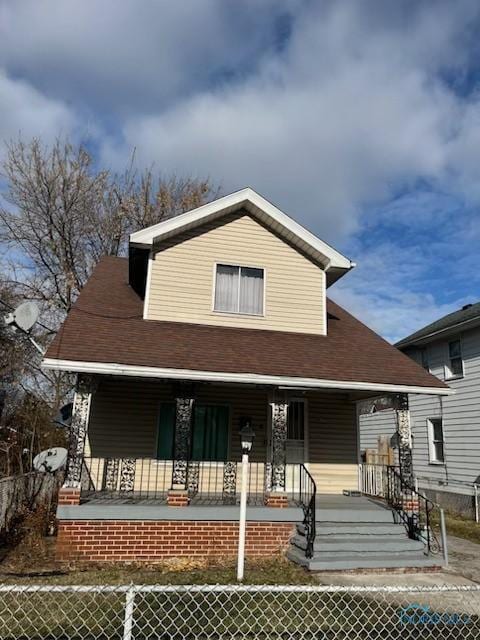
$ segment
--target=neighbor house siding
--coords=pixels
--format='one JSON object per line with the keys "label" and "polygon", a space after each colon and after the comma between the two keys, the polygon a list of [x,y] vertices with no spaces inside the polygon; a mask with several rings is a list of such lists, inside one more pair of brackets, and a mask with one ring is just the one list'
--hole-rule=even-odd
{"label": "neighbor house siding", "polygon": [[[469,490],[467,486],[480,479],[480,329],[474,329],[457,336],[436,341],[427,346],[427,356],[431,373],[448,384],[455,391],[454,395],[443,397],[423,395],[409,395],[411,413],[414,456],[414,469],[421,487],[461,493]],[[392,435],[395,430],[394,413],[386,411],[370,416],[362,416],[360,420],[360,441],[362,449],[376,446],[375,440],[378,435]],[[433,417],[443,417],[444,446],[445,464],[430,464],[427,420]],[[464,377],[456,380],[445,380],[445,366],[448,362],[448,341],[461,337],[464,366]],[[420,361],[419,352],[411,348],[409,355]]]}
{"label": "neighbor house siding", "polygon": [[365,414],[360,416],[360,448],[362,452],[368,449],[378,449],[378,440],[380,436],[393,436],[396,430],[396,417],[395,412],[391,409],[387,409],[371,414]]}
{"label": "neighbor house siding", "polygon": [[[316,334],[325,334],[325,274],[321,268],[247,214],[228,215],[220,222],[210,224],[162,243],[156,247],[152,257],[149,287],[146,299],[146,318],[151,319],[225,326],[277,330]],[[216,263],[234,265],[260,267],[265,270],[265,307],[263,316],[213,312],[214,272]]]}

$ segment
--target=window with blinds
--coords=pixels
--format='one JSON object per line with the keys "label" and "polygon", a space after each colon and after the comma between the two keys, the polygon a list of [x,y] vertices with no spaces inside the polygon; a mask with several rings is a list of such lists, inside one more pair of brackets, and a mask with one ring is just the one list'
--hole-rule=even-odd
{"label": "window with blinds", "polygon": [[216,270],[214,305],[214,311],[258,315],[263,315],[264,311],[264,270],[260,268],[237,266],[218,264]]}

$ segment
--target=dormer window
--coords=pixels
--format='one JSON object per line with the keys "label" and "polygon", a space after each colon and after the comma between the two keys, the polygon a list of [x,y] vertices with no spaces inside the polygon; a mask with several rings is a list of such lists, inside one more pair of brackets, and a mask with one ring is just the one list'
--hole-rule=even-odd
{"label": "dormer window", "polygon": [[253,267],[217,264],[216,269],[214,301],[214,311],[221,312],[255,315],[264,315],[264,269]]}

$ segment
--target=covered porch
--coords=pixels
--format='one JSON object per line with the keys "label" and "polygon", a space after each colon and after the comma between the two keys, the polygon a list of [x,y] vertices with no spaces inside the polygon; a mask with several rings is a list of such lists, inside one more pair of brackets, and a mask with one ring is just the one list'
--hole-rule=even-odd
{"label": "covered porch", "polygon": [[153,380],[107,376],[100,377],[82,376],[79,381],[75,402],[74,428],[82,415],[84,433],[73,431],[68,480],[81,488],[81,502],[172,504],[176,499],[184,504],[234,504],[238,501],[242,475],[240,432],[247,424],[255,434],[250,459],[247,484],[250,505],[264,505],[283,499],[282,506],[298,504],[301,496],[313,483],[318,494],[340,495],[346,490],[359,490],[359,454],[355,397],[351,393],[337,389],[282,388],[265,385]]}
{"label": "covered porch", "polygon": [[389,398],[397,413],[399,476],[393,474],[391,501],[363,496],[358,431],[358,404],[374,394],[375,389],[319,388],[252,383],[223,383],[207,380],[181,380],[141,379],[133,377],[80,375],[75,398],[66,482],[61,492],[58,511],[60,552],[68,555],[72,548],[79,558],[107,561],[111,558],[153,560],[171,555],[235,554],[238,531],[238,506],[242,475],[240,431],[247,425],[255,434],[248,470],[247,540],[253,555],[272,555],[289,547],[288,557],[312,569],[393,566],[425,566],[424,544],[414,526],[410,534],[404,522],[419,523],[417,495],[406,498],[412,471],[411,438],[407,395],[392,391]]}

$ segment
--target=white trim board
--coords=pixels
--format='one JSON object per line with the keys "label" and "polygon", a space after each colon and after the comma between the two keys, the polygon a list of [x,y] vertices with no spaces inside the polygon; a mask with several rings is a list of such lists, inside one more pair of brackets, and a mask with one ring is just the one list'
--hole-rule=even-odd
{"label": "white trim board", "polygon": [[342,381],[323,379],[265,375],[264,374],[236,373],[166,368],[119,364],[115,363],[104,363],[46,358],[42,362],[42,367],[51,370],[68,371],[82,373],[93,373],[109,375],[170,379],[177,379],[232,383],[259,384],[297,388],[300,387],[334,389],[356,391],[390,392],[397,393],[415,393],[433,395],[450,395],[456,392],[449,388],[424,387],[409,385],[400,385],[351,381]]}
{"label": "white trim board", "polygon": [[130,235],[130,244],[148,248],[156,242],[188,230],[229,213],[237,211],[243,208],[287,240],[322,264],[325,270],[332,268],[349,270],[355,266],[353,262],[313,234],[250,188],[245,188],[175,217],[171,218]]}

